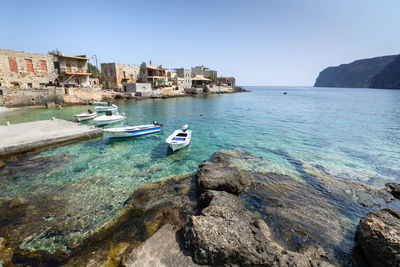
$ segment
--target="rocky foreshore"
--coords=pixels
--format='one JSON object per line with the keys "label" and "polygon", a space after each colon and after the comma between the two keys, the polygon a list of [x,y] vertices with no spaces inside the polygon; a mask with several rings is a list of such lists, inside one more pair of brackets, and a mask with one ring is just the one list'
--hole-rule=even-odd
{"label": "rocky foreshore", "polygon": [[[0,261],[16,265],[27,265],[106,266],[195,266],[199,265],[224,266],[361,266],[365,263],[375,266],[397,266],[400,262],[400,213],[392,207],[398,205],[395,192],[398,184],[389,184],[385,187],[374,187],[332,176],[312,166],[303,165],[301,178],[264,171],[262,167],[269,164],[269,160],[237,150],[220,150],[207,161],[201,164],[196,173],[165,179],[142,187],[134,192],[121,212],[111,221],[67,253],[30,252],[19,248],[18,233],[6,227],[17,227],[18,211],[29,205],[28,200],[21,204],[3,204],[8,218],[0,220]],[[359,246],[361,252],[359,257],[352,256]]]}

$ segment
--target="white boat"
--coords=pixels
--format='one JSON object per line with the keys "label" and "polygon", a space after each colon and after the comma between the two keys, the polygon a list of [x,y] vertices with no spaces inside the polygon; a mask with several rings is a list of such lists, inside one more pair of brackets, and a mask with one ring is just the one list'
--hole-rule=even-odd
{"label": "white boat", "polygon": [[109,102],[95,101],[90,101],[88,102],[92,105],[99,106],[106,106],[110,103]]}
{"label": "white boat", "polygon": [[127,137],[138,136],[153,133],[160,132],[161,128],[162,125],[156,122],[153,122],[152,124],[133,126],[127,126],[103,129],[104,136],[109,137]]}
{"label": "white boat", "polygon": [[77,114],[73,116],[79,121],[82,121],[92,119],[96,117],[97,116],[97,112],[93,112],[90,110],[88,110],[88,112]]}
{"label": "white boat", "polygon": [[126,117],[124,113],[121,115],[117,112],[113,113],[110,111],[106,111],[106,114],[95,118],[94,119],[93,121],[98,125],[102,125],[109,124],[121,121],[123,121]]}
{"label": "white boat", "polygon": [[114,104],[110,105],[112,106],[96,106],[95,109],[97,112],[114,111],[118,110],[118,106],[117,106]]}
{"label": "white boat", "polygon": [[173,151],[183,148],[189,145],[191,138],[192,131],[187,129],[189,128],[189,127],[186,123],[182,128],[175,131],[166,139],[166,142]]}

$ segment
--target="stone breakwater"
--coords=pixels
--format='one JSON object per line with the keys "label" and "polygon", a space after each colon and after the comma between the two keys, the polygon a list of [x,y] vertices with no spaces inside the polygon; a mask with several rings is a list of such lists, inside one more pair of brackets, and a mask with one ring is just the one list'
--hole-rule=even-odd
{"label": "stone breakwater", "polygon": [[[195,266],[199,265],[224,266],[356,266],[366,262],[375,266],[395,266],[399,264],[399,238],[398,229],[400,214],[394,209],[399,201],[395,199],[397,184],[389,184],[385,187],[377,188],[331,176],[317,168],[303,165],[303,177],[299,178],[261,171],[269,160],[237,150],[222,150],[200,165],[196,173],[165,179],[136,190],[126,202],[125,206],[115,218],[93,233],[90,237],[75,244],[68,253],[62,252],[27,251],[20,248],[21,241],[18,222],[23,220],[18,212],[33,206],[27,199],[22,203],[12,202],[2,203],[2,210],[6,210],[6,217],[0,220],[0,260],[16,264],[80,266],[84,265],[99,266],[103,264],[107,266]],[[360,250],[360,256],[353,256],[355,250]],[[380,248],[385,248],[385,253],[381,254]],[[42,214],[35,214],[38,219]]]}

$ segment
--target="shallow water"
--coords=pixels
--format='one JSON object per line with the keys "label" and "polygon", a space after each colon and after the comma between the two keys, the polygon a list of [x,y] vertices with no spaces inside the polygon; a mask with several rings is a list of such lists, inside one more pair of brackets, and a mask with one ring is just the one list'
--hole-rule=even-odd
{"label": "shallow water", "polygon": [[[290,175],[294,179],[302,179],[303,165],[322,170],[330,175],[374,185],[381,185],[386,181],[400,180],[400,94],[399,90],[265,87],[254,87],[250,93],[243,93],[167,99],[132,100],[120,101],[116,103],[133,124],[145,124],[155,120],[164,124],[162,132],[142,137],[113,140],[101,138],[46,149],[20,157],[5,159],[6,167],[0,169],[0,199],[3,204],[17,199],[22,203],[34,203],[30,211],[38,212],[37,225],[20,232],[21,248],[33,250],[68,251],[114,216],[122,207],[133,191],[140,186],[169,175],[195,171],[199,164],[220,148],[237,148],[266,158],[270,164],[255,166],[259,171]],[[74,106],[61,109],[19,109],[0,114],[0,124],[8,121],[14,123],[55,117],[72,120],[73,114],[87,110],[88,106]],[[191,146],[172,154],[164,141],[171,132],[187,122],[193,132]],[[56,208],[48,203],[58,203]]]}

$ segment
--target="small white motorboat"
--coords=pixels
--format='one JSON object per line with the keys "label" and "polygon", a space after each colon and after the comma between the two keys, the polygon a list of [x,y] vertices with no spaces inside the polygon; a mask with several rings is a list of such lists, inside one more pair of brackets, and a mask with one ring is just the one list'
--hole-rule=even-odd
{"label": "small white motorboat", "polygon": [[95,118],[93,121],[98,125],[104,125],[113,123],[121,121],[123,121],[126,117],[124,113],[121,115],[117,112],[113,113],[112,111],[106,111],[106,114]]}
{"label": "small white motorboat", "polygon": [[160,132],[162,125],[163,124],[160,124],[155,121],[154,120],[152,124],[133,126],[127,126],[103,129],[104,136],[109,137],[127,137],[138,136],[153,133]]}
{"label": "small white motorboat", "polygon": [[113,104],[109,106],[96,106],[95,109],[97,112],[115,111],[118,110],[118,106],[117,106],[114,104]]}
{"label": "small white motorboat", "polygon": [[166,142],[173,151],[175,151],[184,147],[188,146],[191,141],[191,137],[192,131],[187,129],[189,128],[189,127],[186,123],[182,128],[175,131],[166,139]]}
{"label": "small white motorboat", "polygon": [[109,105],[109,102],[95,101],[90,101],[88,102],[92,105],[99,106],[105,106]]}
{"label": "small white motorboat", "polygon": [[88,112],[77,114],[73,116],[79,121],[82,121],[92,119],[96,117],[97,116],[97,112],[94,112],[89,109],[88,108]]}

